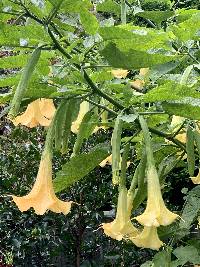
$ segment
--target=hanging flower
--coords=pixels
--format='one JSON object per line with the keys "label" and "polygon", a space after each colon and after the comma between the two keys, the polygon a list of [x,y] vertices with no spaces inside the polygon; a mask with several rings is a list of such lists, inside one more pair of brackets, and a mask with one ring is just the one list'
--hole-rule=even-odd
{"label": "hanging flower", "polygon": [[149,227],[145,226],[143,230],[140,234],[135,237],[130,237],[129,240],[131,240],[136,246],[144,248],[149,248],[154,250],[158,250],[163,244],[163,243],[159,238],[157,232],[157,228],[155,227]]}
{"label": "hanging flower", "polygon": [[192,182],[195,184],[200,184],[200,169],[199,172],[197,176],[195,177],[191,177]]}
{"label": "hanging flower", "polygon": [[43,154],[40,164],[39,169],[35,183],[30,193],[23,197],[13,196],[13,200],[16,204],[21,212],[26,211],[33,206],[35,213],[39,215],[43,215],[48,209],[56,213],[62,213],[66,215],[70,212],[72,201],[66,202],[59,200],[56,196],[53,188],[52,175],[52,161],[50,152],[46,151]]}
{"label": "hanging flower", "polygon": [[115,78],[121,79],[122,78],[126,78],[126,77],[128,74],[128,70],[120,69],[114,69],[116,70],[112,70],[111,72]]}
{"label": "hanging flower", "polygon": [[121,240],[125,236],[135,236],[138,234],[138,230],[134,227],[130,220],[130,216],[129,212],[127,208],[127,190],[125,187],[121,187],[119,192],[117,209],[116,218],[113,222],[107,223],[103,223],[102,226],[103,229],[105,234],[110,237],[117,240]]}
{"label": "hanging flower", "polygon": [[159,178],[156,170],[154,166],[150,166],[147,171],[147,178],[148,190],[147,205],[145,210],[143,214],[135,218],[139,223],[145,226],[151,227],[152,226],[157,227],[161,225],[165,226],[171,224],[177,217],[178,219],[178,215],[172,212],[167,209],[163,200],[160,187]]}
{"label": "hanging flower", "polygon": [[14,125],[16,126],[20,124],[28,127],[31,128],[35,127],[39,125],[44,126],[49,126],[51,122],[51,118],[52,119],[55,112],[55,108],[53,102],[53,100],[49,99],[37,99],[29,104],[26,110],[23,114],[16,117],[13,121]]}

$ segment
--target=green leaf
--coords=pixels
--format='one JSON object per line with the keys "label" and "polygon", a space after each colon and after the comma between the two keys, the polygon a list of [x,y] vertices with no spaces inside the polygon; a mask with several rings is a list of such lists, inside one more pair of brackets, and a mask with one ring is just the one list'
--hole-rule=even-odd
{"label": "green leaf", "polygon": [[200,99],[196,98],[188,97],[186,97],[181,100],[176,100],[168,102],[164,102],[163,101],[162,106],[165,111],[171,115],[175,115],[184,117],[195,120],[200,120]]}
{"label": "green leaf", "polygon": [[192,223],[197,216],[200,209],[200,185],[199,185],[194,188],[188,193],[185,205],[183,212],[181,216],[182,219],[179,224],[180,229],[185,229],[185,230],[189,229]]}
{"label": "green leaf", "polygon": [[119,4],[112,0],[105,0],[104,2],[100,3],[97,4],[96,9],[98,12],[102,12],[113,13],[119,16],[121,13],[121,8]]}
{"label": "green leaf", "polygon": [[[85,1],[79,0],[63,0],[63,2],[61,6],[61,11],[64,11],[66,13],[77,13],[79,14],[83,9],[87,9],[92,8],[92,5],[90,1],[88,0],[83,0]],[[58,0],[54,0],[52,1],[56,1]]]}
{"label": "green leaf", "polygon": [[121,51],[117,48],[115,43],[110,42],[101,52],[101,53],[109,63],[112,66],[118,68],[131,69],[135,69],[151,67],[155,65],[164,63],[172,61],[177,59],[177,56],[168,56],[160,54],[151,54],[146,52],[140,51],[138,51],[131,49],[127,51]]}
{"label": "green leaf", "polygon": [[161,22],[166,20],[171,17],[175,15],[174,11],[143,11],[145,12],[140,12],[136,14],[138,16],[144,18],[149,19],[154,22],[158,24],[162,23]]}
{"label": "green leaf", "polygon": [[108,41],[116,44],[117,48],[123,51],[128,51],[131,49],[148,52],[146,50],[159,51],[171,51],[171,47],[170,43],[175,37],[169,32],[165,32],[160,30],[150,29],[145,27],[133,26],[129,24],[124,25],[107,27],[100,27],[99,32],[104,41]]}
{"label": "green leaf", "polygon": [[189,19],[177,25],[171,25],[173,26],[169,27],[169,30],[172,30],[175,35],[180,41],[185,42],[189,40],[199,40],[200,19],[200,13],[196,13],[198,14],[191,15],[193,16]]}
{"label": "green leaf", "polygon": [[19,47],[20,46],[20,42],[21,40],[25,40],[26,41],[28,46],[35,45],[37,45],[42,42],[48,42],[50,41],[50,37],[46,33],[45,28],[33,23],[32,24],[26,25],[25,26],[13,25],[4,24],[4,27],[0,27],[0,46],[15,46]]}
{"label": "green leaf", "polygon": [[97,31],[99,26],[99,24],[96,18],[91,12],[86,9],[82,9],[80,13],[80,19],[83,26],[86,32],[86,33],[94,35]]}
{"label": "green leaf", "polygon": [[165,74],[166,74],[176,68],[180,63],[180,61],[178,60],[176,61],[169,62],[159,65],[157,65],[151,68],[149,72],[149,78],[153,81],[155,81],[161,77]]}
{"label": "green leaf", "polygon": [[187,263],[199,264],[200,262],[200,257],[199,252],[196,247],[190,246],[186,246],[184,247],[183,246],[176,248],[173,252],[173,254],[179,259],[172,263],[172,267],[178,266],[180,265],[182,266]]}
{"label": "green leaf", "polygon": [[177,19],[178,23],[184,22],[186,20],[190,19],[192,15],[197,14],[195,13],[200,13],[200,11],[195,9],[179,9],[177,10],[176,11]]}
{"label": "green leaf", "polygon": [[164,250],[164,251],[159,252],[154,256],[153,261],[154,267],[169,267],[170,265],[170,261],[171,263],[170,256],[172,256],[168,253],[170,252],[168,252]]}
{"label": "green leaf", "polygon": [[195,165],[195,161],[194,144],[194,134],[192,129],[190,126],[187,128],[186,137],[186,143],[187,159],[189,175],[192,177],[194,175]]}
{"label": "green leaf", "polygon": [[104,144],[99,144],[89,152],[84,154],[81,154],[75,157],[71,158],[69,162],[68,162],[62,166],[62,170],[57,173],[56,178],[53,180],[55,192],[59,192],[73,184],[75,182],[83,178],[97,166],[101,163],[101,161],[105,159],[109,154],[109,146],[108,146]]}
{"label": "green leaf", "polygon": [[180,84],[173,81],[168,81],[162,85],[155,88],[150,91],[143,97],[141,101],[148,102],[160,102],[173,100],[177,100],[182,99],[186,97],[193,97],[200,98],[200,93],[196,91],[196,87],[195,86],[193,87],[192,88],[185,85],[180,85]]}
{"label": "green leaf", "polygon": [[19,68],[24,66],[27,62],[30,55],[28,54],[22,54],[18,55],[5,57],[0,58],[0,66],[2,69]]}
{"label": "green leaf", "polygon": [[14,86],[15,85],[19,82],[20,76],[21,75],[18,74],[14,75],[4,75],[6,76],[0,79],[0,87]]}

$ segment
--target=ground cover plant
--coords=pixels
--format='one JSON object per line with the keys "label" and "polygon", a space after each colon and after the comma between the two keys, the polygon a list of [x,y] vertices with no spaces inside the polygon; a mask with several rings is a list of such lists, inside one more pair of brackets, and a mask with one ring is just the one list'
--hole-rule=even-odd
{"label": "ground cover plant", "polygon": [[0,266],[164,266],[168,267],[183,266],[198,266],[200,262],[199,218],[200,202],[200,175],[199,166],[200,144],[200,57],[199,48],[200,14],[198,1],[155,1],[149,0],[135,1],[44,0],[1,0],[0,5],[0,73],[1,133],[0,242]]}

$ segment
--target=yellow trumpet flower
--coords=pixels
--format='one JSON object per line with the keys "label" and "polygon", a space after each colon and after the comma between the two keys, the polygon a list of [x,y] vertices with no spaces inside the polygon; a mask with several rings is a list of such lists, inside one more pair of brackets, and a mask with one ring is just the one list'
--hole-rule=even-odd
{"label": "yellow trumpet flower", "polygon": [[114,69],[116,70],[112,70],[111,72],[115,78],[121,79],[122,78],[126,78],[126,77],[128,74],[128,70],[120,69]]}
{"label": "yellow trumpet flower", "polygon": [[144,248],[149,248],[154,250],[158,250],[163,244],[163,243],[159,238],[157,232],[157,228],[155,227],[149,227],[145,226],[143,230],[138,236],[134,237],[130,237],[129,240],[131,240],[136,246]]}
{"label": "yellow trumpet flower", "polygon": [[13,200],[16,204],[21,212],[26,211],[33,206],[35,213],[39,215],[43,215],[46,211],[46,210],[50,210],[56,213],[62,213],[66,215],[70,212],[72,201],[66,202],[59,200],[56,196],[53,188],[52,177],[52,162],[51,155],[47,150],[44,154],[41,159],[39,169],[35,183],[30,193],[22,197],[12,196]]}
{"label": "yellow trumpet flower", "polygon": [[130,220],[130,214],[128,209],[127,208],[127,189],[124,187],[120,189],[118,199],[117,211],[116,218],[113,222],[107,223],[103,223],[102,226],[104,233],[112,238],[120,241],[124,237],[131,236],[135,236],[138,234],[138,230],[134,227]]}
{"label": "yellow trumpet flower", "polygon": [[159,178],[156,170],[154,166],[148,167],[147,174],[148,193],[147,200],[147,205],[145,210],[144,213],[139,216],[135,218],[139,223],[145,226],[151,227],[152,226],[157,227],[161,225],[165,226],[171,224],[175,219],[179,217],[178,215],[168,210],[163,200],[160,187]]}
{"label": "yellow trumpet flower", "polygon": [[200,169],[199,172],[197,176],[195,177],[191,177],[192,182],[195,184],[200,184]]}
{"label": "yellow trumpet flower", "polygon": [[51,118],[52,119],[55,112],[55,108],[52,99],[37,99],[29,104],[26,110],[23,114],[16,117],[13,121],[14,125],[16,126],[20,124],[28,127],[31,128],[35,127],[39,125],[44,126],[49,126],[51,122]]}

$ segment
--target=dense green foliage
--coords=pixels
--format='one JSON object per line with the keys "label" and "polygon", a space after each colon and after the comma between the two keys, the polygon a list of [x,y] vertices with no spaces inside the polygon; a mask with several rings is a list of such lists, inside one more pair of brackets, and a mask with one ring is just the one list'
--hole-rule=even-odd
{"label": "dense green foliage", "polygon": [[[200,242],[198,238],[198,221],[200,202],[200,185],[195,185],[189,177],[198,175],[200,148],[199,134],[200,108],[200,82],[199,78],[200,66],[199,39],[200,20],[199,1],[142,0],[138,1],[41,0],[20,1],[2,0],[0,4],[0,80],[1,126],[0,201],[0,257],[4,263],[16,266],[115,266],[172,267],[200,263]],[[169,209],[178,213],[183,218],[167,226],[159,226],[158,232],[165,245],[159,252],[138,248],[129,240],[117,241],[107,237],[99,227],[101,223],[113,221],[116,211],[118,190],[112,183],[111,166],[99,167],[100,162],[113,152],[112,167],[113,173],[120,173],[126,180],[126,187],[130,186],[135,171],[144,153],[143,133],[138,118],[143,115],[147,122],[151,137],[153,152],[165,203]],[[54,188],[61,200],[71,200],[79,205],[72,205],[72,211],[67,216],[49,212],[42,216],[38,216],[31,210],[21,213],[11,199],[10,194],[23,196],[30,191],[35,179],[48,130],[41,127],[30,129],[23,126],[14,127],[10,119],[25,111],[27,105],[38,98],[52,98],[58,111],[53,119],[55,132],[54,137],[53,168]],[[133,202],[136,208],[132,212],[132,218],[142,213],[146,207],[147,189],[146,177],[141,183],[137,181]],[[70,130],[72,122],[76,120],[80,104],[84,101],[88,101],[90,106],[81,123],[77,134],[72,134]],[[128,70],[125,76],[119,77],[113,73],[113,69],[123,69]],[[174,115],[183,117],[182,122],[177,125],[172,125]],[[121,173],[119,168],[120,152],[123,156]],[[132,162],[126,171],[127,157]],[[100,129],[96,132],[96,127],[105,127]],[[128,147],[126,156],[124,147]]]}

